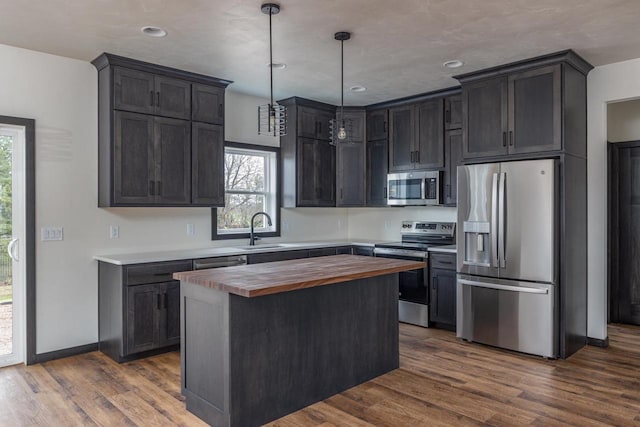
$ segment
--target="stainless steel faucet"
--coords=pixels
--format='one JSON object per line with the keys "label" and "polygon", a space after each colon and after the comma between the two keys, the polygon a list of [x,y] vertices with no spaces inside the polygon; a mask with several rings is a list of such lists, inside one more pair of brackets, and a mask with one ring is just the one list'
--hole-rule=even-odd
{"label": "stainless steel faucet", "polygon": [[254,236],[254,221],[257,215],[263,215],[267,218],[268,226],[272,226],[272,221],[270,215],[265,212],[257,212],[252,216],[251,220],[250,237],[250,241],[249,246],[254,246],[255,245],[255,241],[260,239],[260,237],[256,236]]}

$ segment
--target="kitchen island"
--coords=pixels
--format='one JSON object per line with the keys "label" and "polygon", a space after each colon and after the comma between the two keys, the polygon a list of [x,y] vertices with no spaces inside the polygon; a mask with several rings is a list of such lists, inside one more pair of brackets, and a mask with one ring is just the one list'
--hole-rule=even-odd
{"label": "kitchen island", "polygon": [[331,256],[189,272],[175,273],[174,278],[181,281],[181,360],[182,392],[186,399],[186,408],[213,426],[248,426],[264,424],[399,367],[398,332],[398,272],[425,267],[422,262],[344,255]]}

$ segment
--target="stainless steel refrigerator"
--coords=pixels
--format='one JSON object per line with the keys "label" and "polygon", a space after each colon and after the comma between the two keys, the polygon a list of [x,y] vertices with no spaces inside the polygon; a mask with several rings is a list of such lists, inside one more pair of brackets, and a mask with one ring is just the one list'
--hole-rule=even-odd
{"label": "stainless steel refrigerator", "polygon": [[557,305],[558,261],[556,160],[543,159],[462,166],[458,167],[457,300],[457,336],[467,340],[551,358],[558,357],[558,314]]}

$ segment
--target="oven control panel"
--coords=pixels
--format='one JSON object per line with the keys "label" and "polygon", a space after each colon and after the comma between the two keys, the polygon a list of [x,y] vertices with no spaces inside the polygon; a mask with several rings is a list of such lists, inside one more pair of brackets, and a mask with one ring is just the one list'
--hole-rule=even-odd
{"label": "oven control panel", "polygon": [[438,222],[416,221],[402,221],[401,229],[401,233],[406,234],[416,234],[423,235],[442,236],[453,237],[455,232],[455,223],[451,222]]}

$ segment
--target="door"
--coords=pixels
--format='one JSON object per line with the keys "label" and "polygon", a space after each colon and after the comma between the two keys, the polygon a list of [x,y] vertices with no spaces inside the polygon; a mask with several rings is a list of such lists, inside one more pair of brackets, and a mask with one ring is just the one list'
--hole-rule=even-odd
{"label": "door", "polygon": [[464,133],[463,138],[464,158],[474,158],[503,155],[508,153],[507,141],[508,119],[508,112],[507,80],[505,76],[464,85],[463,90],[463,125]]}
{"label": "door", "polygon": [[365,202],[365,146],[364,142],[353,142],[343,143],[339,142],[336,147],[337,195],[336,206],[364,206]]}
{"label": "door", "polygon": [[224,206],[224,176],[222,172],[224,168],[224,138],[222,126],[192,122],[192,131],[191,160],[192,167],[191,186],[191,201],[193,205],[214,206]]}
{"label": "door", "polygon": [[163,300],[160,326],[160,346],[166,346],[180,343],[180,282],[176,281],[172,281],[165,284],[158,284],[158,291],[161,295]]}
{"label": "door", "polygon": [[192,120],[199,122],[222,125],[224,124],[224,88],[194,83],[192,85]]}
{"label": "door", "polygon": [[156,184],[154,154],[154,118],[146,115],[134,113],[115,111],[114,116],[114,177],[113,198],[114,204],[152,204],[155,199],[155,188]]}
{"label": "door", "polygon": [[366,184],[367,188],[366,203],[367,206],[387,206],[387,183],[388,161],[388,144],[386,139],[381,140],[367,141],[366,154],[366,171],[367,177]]}
{"label": "door", "polygon": [[514,154],[558,150],[562,149],[561,127],[562,109],[561,88],[561,64],[510,75],[508,80],[509,84],[509,153]]}
{"label": "door", "polygon": [[416,141],[414,164],[415,169],[432,169],[444,167],[444,140],[443,117],[443,99],[437,99],[430,101],[421,103],[416,107],[418,124],[418,133]]}
{"label": "door", "polygon": [[384,110],[378,110],[367,112],[366,122],[367,124],[367,131],[366,135],[367,139],[371,141],[376,140],[386,140],[388,135],[387,131],[388,129],[387,123],[388,119],[388,112],[385,108]]}
{"label": "door", "polygon": [[154,114],[156,110],[155,80],[153,74],[118,67],[114,67],[113,75],[114,83],[114,109],[141,113]]}
{"label": "door", "polygon": [[619,220],[617,265],[611,265],[610,268],[618,270],[617,292],[612,288],[612,296],[614,300],[612,318],[619,322],[640,325],[640,267],[637,261],[640,256],[640,146],[618,148],[618,218],[612,218],[611,221]]}
{"label": "door", "polygon": [[[399,273],[399,279],[398,283],[399,289],[399,300],[425,305],[429,304],[428,279],[428,268],[419,268],[419,269],[404,271]],[[411,254],[398,254],[396,249],[390,249],[376,248],[374,253],[376,257],[422,262],[426,262],[424,254],[415,253]]]}
{"label": "door", "polygon": [[155,142],[154,152],[155,160],[155,185],[156,203],[165,205],[180,204],[189,204],[191,195],[190,187],[191,183],[191,130],[189,121],[164,118],[155,118],[154,138]]}
{"label": "door", "polygon": [[498,219],[499,223],[498,240],[498,255],[501,267],[500,278],[555,283],[555,261],[558,255],[555,251],[555,161],[551,159],[540,160],[507,162],[500,164],[500,174],[498,186]]}
{"label": "door", "polygon": [[451,130],[446,132],[445,141],[445,156],[446,160],[445,177],[445,186],[444,190],[445,194],[445,204],[450,205],[456,205],[457,201],[457,167],[461,165],[463,157],[462,136],[462,132],[461,128],[456,130]]}
{"label": "door", "polygon": [[155,76],[156,103],[156,114],[161,116],[189,120],[191,117],[191,83],[186,81],[160,76]]}
{"label": "door", "polygon": [[412,105],[408,106],[394,108],[389,110],[390,122],[389,154],[389,171],[394,172],[412,170],[414,167],[414,157],[415,159],[414,142],[416,129],[415,122],[415,107]]}
{"label": "door", "polygon": [[25,294],[26,268],[26,189],[26,126],[2,124],[0,120],[0,367],[2,367],[24,362],[25,322],[26,305]]}
{"label": "door", "polygon": [[460,166],[457,170],[458,195],[457,200],[458,206],[457,239],[458,255],[457,260],[458,272],[493,277],[498,277],[499,273],[498,250],[498,178],[500,170],[500,163]]}
{"label": "door", "polygon": [[127,297],[126,312],[126,348],[124,354],[128,355],[157,348],[159,340],[159,314],[162,307],[162,299],[156,284],[150,284],[146,285],[126,286]]}
{"label": "door", "polygon": [[430,298],[430,321],[455,327],[456,323],[456,271],[437,269],[431,269],[431,275]]}

